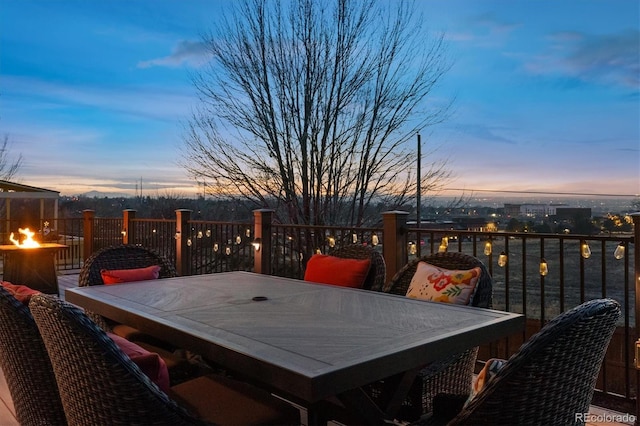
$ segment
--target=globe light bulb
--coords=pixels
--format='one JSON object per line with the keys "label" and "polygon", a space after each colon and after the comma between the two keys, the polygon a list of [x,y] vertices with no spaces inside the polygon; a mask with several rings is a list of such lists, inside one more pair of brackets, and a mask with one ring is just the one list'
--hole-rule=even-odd
{"label": "globe light bulb", "polygon": [[331,235],[328,239],[328,243],[329,247],[333,248],[334,246],[335,248],[335,238],[332,236]]}
{"label": "globe light bulb", "polygon": [[507,254],[504,251],[500,253],[498,260],[498,264],[500,267],[504,267],[507,264],[508,258]]}
{"label": "globe light bulb", "polygon": [[412,242],[410,242],[409,245],[409,254],[414,255],[415,255],[417,251],[416,244]]}
{"label": "globe light bulb", "polygon": [[371,241],[373,246],[377,246],[379,243],[379,239],[377,235],[378,234],[373,234],[372,237]]}
{"label": "globe light bulb", "polygon": [[540,263],[539,272],[541,276],[547,276],[548,274],[548,265],[545,259],[543,258],[542,258]]}
{"label": "globe light bulb", "polygon": [[616,248],[614,252],[614,258],[618,260],[623,258],[625,254],[625,246],[623,242],[620,242]]}
{"label": "globe light bulb", "polygon": [[581,243],[581,256],[586,259],[588,259],[591,255],[591,251],[589,246],[587,242],[583,240]]}
{"label": "globe light bulb", "polygon": [[492,254],[492,243],[490,240],[486,242],[484,248],[484,254],[488,256]]}

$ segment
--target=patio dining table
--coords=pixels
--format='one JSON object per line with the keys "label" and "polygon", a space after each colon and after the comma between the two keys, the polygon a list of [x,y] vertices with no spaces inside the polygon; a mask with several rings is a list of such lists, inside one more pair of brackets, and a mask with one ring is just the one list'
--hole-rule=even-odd
{"label": "patio dining table", "polygon": [[[392,417],[421,367],[442,357],[522,331],[525,317],[518,314],[456,305],[427,302],[378,292],[311,283],[299,280],[245,272],[226,272],[129,283],[118,285],[69,288],[65,296],[68,301],[120,323],[128,324],[150,334],[192,351],[225,368],[239,373],[275,393],[307,408],[309,425],[327,420],[320,408],[327,398],[337,397],[347,408],[371,424],[379,424]],[[394,404],[379,408],[362,389],[365,385],[392,377],[397,380],[386,380],[396,384]]]}

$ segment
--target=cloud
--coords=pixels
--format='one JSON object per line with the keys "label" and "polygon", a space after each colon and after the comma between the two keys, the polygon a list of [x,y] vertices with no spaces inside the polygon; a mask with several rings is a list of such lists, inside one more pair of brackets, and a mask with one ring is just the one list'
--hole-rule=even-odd
{"label": "cloud", "polygon": [[520,26],[520,24],[510,23],[498,20],[498,19],[490,14],[485,14],[478,17],[477,22],[481,26],[487,29],[491,34],[498,35],[503,34],[507,35],[511,33]]}
{"label": "cloud", "polygon": [[446,33],[447,40],[460,43],[471,44],[476,47],[491,48],[504,45],[515,30],[521,26],[521,24],[502,21],[492,15],[487,13],[479,16],[475,16],[469,19],[462,29]]}
{"label": "cloud", "polygon": [[515,140],[507,138],[503,136],[498,135],[495,128],[492,128],[485,125],[477,124],[466,124],[464,125],[460,125],[455,128],[459,131],[464,134],[469,135],[475,138],[486,141],[497,142],[511,145],[518,144]]}
{"label": "cloud", "polygon": [[574,32],[561,32],[550,35],[548,49],[525,64],[525,69],[532,74],[541,75],[559,76],[572,81],[594,84],[611,85],[632,90],[637,93],[640,83],[640,56],[638,52],[638,43],[640,39],[640,32],[635,29],[614,34],[598,35],[591,35]]}
{"label": "cloud", "polygon": [[171,55],[155,59],[138,62],[138,68],[147,68],[156,66],[167,67],[178,67],[184,64],[194,67],[199,67],[208,61],[210,57],[207,47],[203,42],[199,41],[181,40],[174,48]]}
{"label": "cloud", "polygon": [[111,112],[133,117],[157,120],[174,120],[178,117],[182,117],[188,114],[195,99],[190,87],[162,86],[157,85],[119,86],[70,84],[46,81],[38,78],[3,75],[3,81],[9,89],[4,94],[10,102],[21,102],[29,104],[31,110],[50,110],[56,108],[68,108],[75,107],[82,108],[86,111],[97,110],[103,113]]}

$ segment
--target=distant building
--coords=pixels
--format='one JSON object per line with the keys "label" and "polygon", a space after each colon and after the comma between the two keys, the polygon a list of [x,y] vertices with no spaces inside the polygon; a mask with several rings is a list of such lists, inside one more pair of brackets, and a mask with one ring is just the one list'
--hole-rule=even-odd
{"label": "distant building", "polygon": [[458,218],[455,218],[454,221],[457,225],[457,228],[469,231],[486,232],[488,225],[487,219],[483,217],[462,217]]}
{"label": "distant building", "polygon": [[544,217],[557,215],[556,214],[557,209],[562,208],[566,204],[554,204],[532,203],[526,204],[505,204],[504,207],[505,215],[508,217]]}
{"label": "distant building", "polygon": [[556,209],[555,216],[557,220],[572,220],[584,218],[585,219],[590,219],[592,216],[592,208],[579,208],[563,207]]}

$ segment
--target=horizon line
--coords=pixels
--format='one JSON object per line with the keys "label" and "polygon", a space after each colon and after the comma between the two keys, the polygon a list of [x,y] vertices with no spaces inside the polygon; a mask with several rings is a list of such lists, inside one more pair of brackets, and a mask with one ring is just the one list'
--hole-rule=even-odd
{"label": "horizon line", "polygon": [[588,196],[616,197],[640,197],[640,194],[613,194],[591,193],[558,192],[548,191],[528,191],[506,190],[491,190],[485,189],[451,188],[446,188],[441,191],[462,191],[479,192],[502,193],[527,194],[535,194],[558,195]]}

